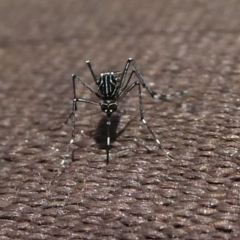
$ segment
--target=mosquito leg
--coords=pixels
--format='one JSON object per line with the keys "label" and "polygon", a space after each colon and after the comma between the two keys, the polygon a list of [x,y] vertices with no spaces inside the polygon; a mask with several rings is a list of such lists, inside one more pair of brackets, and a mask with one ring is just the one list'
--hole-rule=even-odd
{"label": "mosquito leg", "polygon": [[129,76],[127,81],[121,92],[121,93],[117,99],[118,103],[119,102],[131,91],[131,89],[137,85],[135,81],[129,88],[128,85],[134,73],[136,74],[134,69]]}
{"label": "mosquito leg", "polygon": [[67,153],[69,149],[69,147],[74,141],[75,137],[75,113],[77,110],[77,105],[76,90],[76,79],[78,79],[78,77],[77,76],[73,74],[72,76],[73,90],[73,100],[72,105],[73,103],[72,110],[72,136],[71,140],[67,149]]}
{"label": "mosquito leg", "polygon": [[[69,119],[72,117],[72,119],[75,119],[75,116],[74,116],[76,109],[75,111],[76,106],[73,106],[73,110],[66,119],[60,126],[53,128],[49,129],[53,131],[59,130],[65,125],[67,124]],[[73,94],[75,100],[76,97],[76,93],[75,80],[78,79],[80,79],[74,74],[72,75],[73,89]]]}
{"label": "mosquito leg", "polygon": [[179,97],[184,95],[188,93],[188,91],[184,90],[186,91],[179,91],[172,94],[169,94],[157,93],[153,91],[152,92],[151,96],[156,99],[160,99],[165,101],[169,101],[176,96]]}
{"label": "mosquito leg", "polygon": [[[122,74],[121,76],[120,83],[120,89],[123,90],[122,88],[123,88],[126,77],[130,64],[133,60],[132,58],[129,58],[126,63]],[[131,75],[128,79],[128,82],[130,81],[131,77]],[[125,88],[128,84],[128,83],[125,85]]]}
{"label": "mosquito leg", "polygon": [[[149,126],[147,122],[144,117],[144,112],[142,102],[141,85],[142,84],[138,81],[136,81],[126,90],[122,94],[119,98],[119,102],[124,97],[136,86],[138,86],[139,100],[140,115],[140,119],[142,122],[147,128],[149,132],[150,132],[154,139],[158,147],[163,150],[164,153],[166,157],[172,160],[173,158],[173,157],[169,155],[169,154],[163,147],[160,140],[157,138],[155,134]],[[144,147],[148,150],[151,150],[147,147]],[[142,143],[141,145],[143,145]]]}
{"label": "mosquito leg", "polygon": [[72,116],[73,113],[71,112],[64,122],[59,126],[48,129],[51,131],[56,131],[62,129],[65,124],[66,126],[69,120]]}
{"label": "mosquito leg", "polygon": [[141,120],[142,122],[147,128],[155,140],[157,145],[160,149],[162,149],[165,154],[166,157],[172,160],[173,159],[169,154],[163,147],[161,141],[160,141],[152,130],[147,123],[147,122],[144,117],[144,113],[142,103],[141,86],[142,85],[138,84],[139,96],[140,113]]}
{"label": "mosquito leg", "polygon": [[[81,102],[84,103],[90,103],[96,105],[100,106],[99,105],[99,103],[92,101],[86,99],[76,98],[75,89],[75,83],[73,86],[74,94],[73,105],[73,109],[71,114],[72,118],[72,136],[70,141],[67,147],[66,155],[68,155],[71,145],[74,143],[75,139],[75,124],[76,120],[75,113],[77,110],[77,103]],[[65,156],[61,163],[62,166],[64,166],[66,161]]]}
{"label": "mosquito leg", "polygon": [[90,100],[79,98],[74,98],[73,100],[73,104],[72,119],[72,138],[70,142],[70,144],[74,142],[75,136],[75,113],[77,109],[77,104],[78,102],[87,103],[92,103],[90,104],[98,105],[99,107],[100,104],[96,102]]}
{"label": "mosquito leg", "polygon": [[88,89],[93,93],[99,97],[101,96],[98,94],[99,93],[95,91],[87,84],[76,75],[74,74],[72,74],[73,86],[74,86],[73,89],[75,95],[76,95],[75,88],[75,82],[76,80],[82,84],[82,85]]}
{"label": "mosquito leg", "polygon": [[127,81],[126,82],[125,87],[123,84],[122,88],[122,92],[124,92],[127,88],[130,81],[134,73],[136,76],[135,70],[132,70],[131,74],[129,76]]}
{"label": "mosquito leg", "polygon": [[97,78],[92,68],[91,62],[89,60],[87,61],[86,62],[86,63],[90,71],[95,82],[97,81]]}
{"label": "mosquito leg", "polygon": [[[77,110],[77,102],[75,87],[75,81],[74,77],[72,78],[73,82],[73,94],[74,96],[72,104],[73,104],[72,107],[72,114],[71,112],[72,120],[72,137],[68,145],[67,144],[66,156],[68,156],[69,150],[71,146],[74,142],[75,138],[75,113]],[[64,155],[62,162],[61,160],[61,164],[63,168],[65,167],[66,159]]]}
{"label": "mosquito leg", "polygon": [[[71,113],[65,122],[66,123],[71,116],[72,118],[72,136],[70,141],[67,147],[66,155],[68,155],[71,145],[74,143],[75,139],[75,126],[76,120],[75,113],[77,110],[77,103],[79,102],[86,103],[90,103],[95,105],[99,105],[99,103],[85,99],[77,98],[76,95],[76,80],[82,84],[85,87],[98,96],[99,96],[97,92],[96,92],[88,85],[77,76],[74,74],[72,75],[73,93],[72,111]],[[65,156],[60,164],[64,167],[66,161]],[[61,125],[60,129],[62,127]]]}
{"label": "mosquito leg", "polygon": [[151,96],[156,99],[160,99],[165,101],[169,101],[170,100],[174,97],[177,96],[181,96],[187,94],[188,91],[179,91],[173,94],[167,94],[157,93],[152,90],[148,85],[146,81],[144,80],[143,76],[140,71],[136,64],[136,63],[132,58],[132,63],[135,70],[135,73],[141,83],[143,87],[147,89]]}

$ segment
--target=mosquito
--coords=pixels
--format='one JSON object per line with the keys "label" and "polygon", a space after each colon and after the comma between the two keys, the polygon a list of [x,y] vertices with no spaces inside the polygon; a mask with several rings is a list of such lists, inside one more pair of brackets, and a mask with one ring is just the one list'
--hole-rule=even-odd
{"label": "mosquito", "polygon": [[[94,81],[97,87],[96,91],[92,88],[79,77],[72,73],[73,93],[73,107],[72,112],[69,117],[72,116],[72,137],[69,145],[74,144],[75,134],[75,121],[76,123],[75,113],[77,110],[77,103],[88,103],[100,106],[102,112],[106,113],[106,128],[107,132],[106,145],[106,163],[109,164],[110,156],[111,141],[110,137],[111,117],[114,112],[118,109],[118,105],[133,88],[137,87],[138,91],[140,118],[141,122],[145,125],[157,144],[158,148],[162,149],[167,157],[172,159],[172,157],[167,153],[163,147],[161,142],[156,135],[149,126],[147,122],[144,117],[144,113],[142,101],[142,87],[147,89],[152,98],[159,99],[167,101],[171,99],[174,95],[180,96],[186,93],[188,91],[180,91],[173,94],[165,94],[157,93],[152,90],[144,79],[135,61],[131,58],[129,58],[126,63],[123,70],[119,75],[119,72],[103,72],[97,76],[94,72],[90,61],[85,61],[90,71]],[[76,97],[76,81],[80,83],[94,94],[100,99],[100,102],[93,101],[86,99]],[[130,81],[135,73],[137,80],[130,85]],[[133,69],[127,78],[127,75],[131,63],[133,67]],[[145,148],[149,149],[145,145]],[[136,138],[134,141],[137,142]]]}

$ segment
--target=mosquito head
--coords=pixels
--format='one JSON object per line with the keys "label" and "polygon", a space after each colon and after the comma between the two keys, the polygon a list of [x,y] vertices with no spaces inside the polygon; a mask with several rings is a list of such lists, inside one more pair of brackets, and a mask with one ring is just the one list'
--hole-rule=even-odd
{"label": "mosquito head", "polygon": [[108,116],[112,116],[110,115],[117,110],[117,103],[109,100],[105,100],[107,101],[103,101],[101,104],[101,108],[103,112],[105,112]]}

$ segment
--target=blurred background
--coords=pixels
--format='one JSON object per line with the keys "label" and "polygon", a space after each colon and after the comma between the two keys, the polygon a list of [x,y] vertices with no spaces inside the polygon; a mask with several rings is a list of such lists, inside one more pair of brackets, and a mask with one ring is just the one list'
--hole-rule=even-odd
{"label": "blurred background", "polygon": [[[240,68],[240,29],[239,20],[240,4],[238,0],[220,1],[180,1],[176,0],[128,1],[93,0],[85,1],[34,0],[30,1],[0,0],[0,200],[0,239],[167,239],[171,238],[186,239],[240,239],[240,201],[239,144],[240,126],[239,122],[240,94],[239,78]],[[73,98],[71,74],[75,73],[91,86],[96,87],[85,62],[90,59],[96,74],[105,71],[122,71],[129,56],[134,58],[146,80],[154,91],[161,93],[173,93],[180,90],[188,90],[188,94],[169,102],[153,99],[144,90],[143,99],[146,119],[174,160],[167,159],[162,150],[150,152],[133,142],[134,137],[153,149],[155,145],[148,130],[139,122],[138,97],[137,90],[131,92],[119,106],[122,111],[113,117],[111,157],[109,166],[105,164],[106,150],[103,143],[106,139],[105,117],[98,107],[87,104],[79,104],[76,137],[78,142],[73,161],[60,175],[62,160],[69,161],[71,157],[65,154],[71,135],[71,121],[58,130],[51,130],[63,123],[71,111]],[[79,98],[97,100],[85,87],[78,83],[76,92]]]}

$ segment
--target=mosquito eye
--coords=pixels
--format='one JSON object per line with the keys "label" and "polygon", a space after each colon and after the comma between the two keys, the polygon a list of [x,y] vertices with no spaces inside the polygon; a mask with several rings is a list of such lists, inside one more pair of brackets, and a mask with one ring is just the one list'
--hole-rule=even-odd
{"label": "mosquito eye", "polygon": [[109,107],[105,104],[103,104],[102,103],[101,108],[103,112],[107,112],[108,108]]}
{"label": "mosquito eye", "polygon": [[117,104],[111,104],[109,107],[109,108],[111,112],[115,112],[117,109]]}

